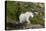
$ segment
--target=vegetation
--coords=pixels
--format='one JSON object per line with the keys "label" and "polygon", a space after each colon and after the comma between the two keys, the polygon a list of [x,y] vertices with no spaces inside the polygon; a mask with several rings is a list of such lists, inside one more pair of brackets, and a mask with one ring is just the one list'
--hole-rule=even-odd
{"label": "vegetation", "polygon": [[44,19],[42,18],[46,18],[44,16],[44,3],[36,3],[28,2],[24,2],[12,1],[7,1],[7,8],[6,6],[7,11],[6,9],[7,13],[6,12],[7,16],[6,14],[7,21],[6,19],[7,23],[10,22],[8,23],[15,21],[19,21],[19,15],[22,13],[26,13],[24,12],[31,11],[33,9],[35,9],[38,13],[38,15],[35,15],[34,18],[30,19],[31,23],[34,24],[39,24],[44,25]]}

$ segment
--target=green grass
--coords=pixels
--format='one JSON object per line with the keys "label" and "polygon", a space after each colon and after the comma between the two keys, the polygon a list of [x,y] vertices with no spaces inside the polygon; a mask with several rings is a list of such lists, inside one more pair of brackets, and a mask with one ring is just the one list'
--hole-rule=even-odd
{"label": "green grass", "polygon": [[[34,18],[30,19],[31,23],[34,24],[40,24],[44,25],[44,19],[43,21],[44,11],[43,13],[44,9],[44,3],[38,3],[26,2],[21,2],[11,1],[7,1],[7,11],[6,9],[7,13],[7,17],[6,15],[7,19],[7,22],[18,21],[19,21],[19,17],[20,13],[24,13],[28,11],[31,11],[32,9],[36,9],[36,10],[39,14],[34,16]],[[42,8],[40,5],[40,4],[43,6]]]}

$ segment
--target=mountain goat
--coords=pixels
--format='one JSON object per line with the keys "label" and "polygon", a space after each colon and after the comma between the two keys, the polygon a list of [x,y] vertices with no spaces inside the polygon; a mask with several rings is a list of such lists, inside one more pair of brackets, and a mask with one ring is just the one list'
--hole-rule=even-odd
{"label": "mountain goat", "polygon": [[29,19],[30,15],[33,19],[33,13],[31,12],[27,12],[25,13],[20,15],[19,17],[20,23],[22,23],[26,21],[26,22],[30,23]]}

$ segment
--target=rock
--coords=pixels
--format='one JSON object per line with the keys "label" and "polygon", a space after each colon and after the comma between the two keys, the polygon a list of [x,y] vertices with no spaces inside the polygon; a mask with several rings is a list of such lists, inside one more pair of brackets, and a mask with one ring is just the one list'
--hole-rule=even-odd
{"label": "rock", "polygon": [[25,29],[37,29],[35,28],[39,29],[37,28],[43,28],[43,26],[39,24],[33,24],[29,23],[31,24],[23,23],[14,24],[16,23],[10,23],[9,25],[8,23],[7,30],[14,30]]}
{"label": "rock", "polygon": [[43,28],[43,26],[39,24],[33,24],[31,25],[32,29],[37,28]]}

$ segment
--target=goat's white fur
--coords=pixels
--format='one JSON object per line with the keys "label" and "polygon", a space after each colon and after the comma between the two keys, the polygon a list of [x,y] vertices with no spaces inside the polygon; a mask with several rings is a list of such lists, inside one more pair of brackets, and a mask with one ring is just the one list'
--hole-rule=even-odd
{"label": "goat's white fur", "polygon": [[29,23],[30,23],[29,19],[30,15],[33,19],[33,13],[31,12],[27,12],[25,13],[20,15],[19,17],[20,23],[22,23],[26,21]]}

